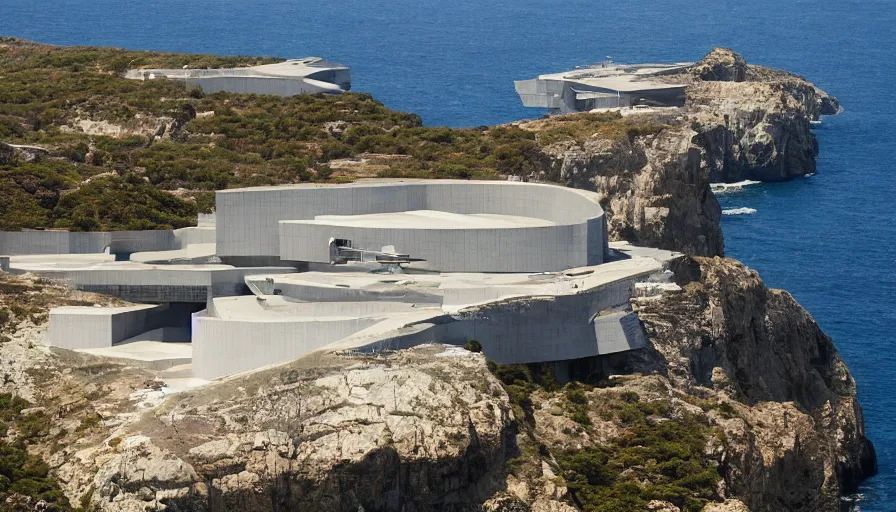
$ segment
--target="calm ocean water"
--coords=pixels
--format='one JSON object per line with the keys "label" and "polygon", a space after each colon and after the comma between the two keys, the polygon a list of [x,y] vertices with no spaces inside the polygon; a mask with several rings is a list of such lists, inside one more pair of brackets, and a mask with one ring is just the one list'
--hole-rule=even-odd
{"label": "calm ocean water", "polygon": [[751,62],[793,70],[840,98],[847,111],[827,119],[816,129],[821,147],[818,175],[784,184],[757,185],[720,199],[725,209],[752,208],[756,213],[724,216],[727,253],[759,271],[770,286],[788,289],[835,339],[857,381],[870,435],[878,450],[881,472],[862,487],[862,511],[896,511],[896,369],[894,293],[896,289],[896,178],[892,157],[896,152],[896,129],[892,83],[896,75],[896,3],[891,0],[737,1],[696,2],[688,0],[608,2],[577,0],[412,0],[345,0],[341,2],[294,0],[146,0],[138,3],[115,0],[0,0],[0,34],[65,45],[110,45],[139,49],[294,57],[318,55],[352,66],[354,90],[370,92],[389,107],[419,113],[428,125],[470,126],[499,123],[540,114],[521,107],[511,81],[613,57],[619,62],[697,60],[715,44],[735,48]]}

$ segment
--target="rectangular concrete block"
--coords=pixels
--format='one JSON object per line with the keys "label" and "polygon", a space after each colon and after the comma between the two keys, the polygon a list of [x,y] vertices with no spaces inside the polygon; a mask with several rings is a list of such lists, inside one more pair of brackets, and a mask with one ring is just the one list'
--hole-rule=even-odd
{"label": "rectangular concrete block", "polygon": [[63,307],[50,309],[49,324],[46,340],[47,345],[70,349],[84,349],[110,347],[115,343],[137,335],[147,329],[147,322],[150,314],[161,306],[149,305],[136,305],[138,306],[103,308],[91,307]]}

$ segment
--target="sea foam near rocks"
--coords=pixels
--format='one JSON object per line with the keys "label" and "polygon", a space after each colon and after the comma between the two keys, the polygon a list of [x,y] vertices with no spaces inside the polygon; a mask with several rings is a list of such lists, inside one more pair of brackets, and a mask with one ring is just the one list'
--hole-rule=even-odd
{"label": "sea foam near rocks", "polygon": [[732,193],[742,191],[745,187],[762,183],[759,181],[746,180],[732,183],[711,183],[710,186],[713,193],[720,194]]}
{"label": "sea foam near rocks", "polygon": [[722,212],[723,215],[750,215],[754,214],[758,211],[753,208],[743,207],[738,208],[724,209]]}

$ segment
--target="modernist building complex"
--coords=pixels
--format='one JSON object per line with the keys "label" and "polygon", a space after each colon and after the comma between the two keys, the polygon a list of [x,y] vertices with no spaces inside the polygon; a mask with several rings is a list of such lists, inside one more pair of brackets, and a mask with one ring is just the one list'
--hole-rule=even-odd
{"label": "modernist building complex", "polygon": [[250,67],[214,69],[131,69],[126,72],[125,78],[137,80],[169,79],[183,81],[191,88],[198,88],[207,93],[222,91],[238,93],[270,94],[284,96],[317,93],[337,93],[348,91],[351,85],[350,68],[342,64],[326,61],[318,57],[288,60],[284,62]]}
{"label": "modernist building complex", "polygon": [[684,106],[686,84],[662,81],[657,77],[677,73],[693,63],[659,64],[644,64],[626,65],[606,62],[565,72],[541,75],[537,78],[515,82],[515,88],[525,106],[556,110],[562,113],[590,111],[599,108],[613,108],[639,105],[654,106]]}
{"label": "modernist building complex", "polygon": [[496,181],[373,181],[341,185],[299,185],[218,191],[215,225],[170,231],[93,233],[40,232],[0,233],[0,254],[8,254],[10,272],[29,272],[61,279],[74,288],[109,294],[138,304],[111,308],[58,308],[51,311],[47,342],[51,345],[135,361],[169,375],[212,379],[288,361],[315,350],[383,350],[434,342],[460,344],[476,339],[490,358],[500,362],[559,362],[641,348],[646,340],[628,301],[636,291],[662,285],[666,264],[678,255],[664,251],[608,243],[605,216],[595,193],[551,185]]}

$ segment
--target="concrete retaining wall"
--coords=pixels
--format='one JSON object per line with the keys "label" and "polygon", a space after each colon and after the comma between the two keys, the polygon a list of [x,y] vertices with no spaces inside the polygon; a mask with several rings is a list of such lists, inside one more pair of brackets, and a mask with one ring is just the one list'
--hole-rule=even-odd
{"label": "concrete retaining wall", "polygon": [[214,225],[208,226],[192,227],[177,229],[173,231],[174,242],[169,250],[182,249],[188,245],[197,244],[213,244],[216,240],[216,231]]}
{"label": "concrete retaining wall", "polygon": [[195,310],[195,306],[183,304],[164,304],[162,305],[141,305],[103,308],[93,307],[62,307],[50,309],[49,324],[46,340],[48,345],[71,349],[105,348],[117,343],[124,343],[150,339],[154,341],[189,341],[189,334],[191,314]]}
{"label": "concrete retaining wall", "polygon": [[49,324],[46,341],[47,345],[71,349],[84,349],[110,347],[115,343],[133,337],[147,330],[147,326],[152,324],[154,314],[161,310],[162,306],[144,305],[110,308],[78,307],[64,307],[50,309]]}
{"label": "concrete retaining wall", "polygon": [[[628,305],[635,283],[645,279],[649,273],[645,272],[572,295],[519,297],[467,308],[451,315],[434,308],[411,308],[399,298],[391,302],[341,302],[291,303],[289,314],[305,317],[278,322],[262,319],[249,321],[200,316],[193,319],[194,369],[200,378],[215,378],[293,359],[334,342],[332,349],[401,349],[424,343],[462,344],[471,339],[480,340],[488,357],[500,363],[530,363],[568,360],[620,352],[645,347],[646,339],[636,315],[623,311],[606,313],[612,308]],[[324,293],[347,293],[345,297],[325,297],[334,300],[360,300],[357,289],[317,288]],[[418,310],[424,319],[401,322],[400,317],[387,314]],[[356,318],[351,321],[328,318],[340,315],[346,317],[371,315],[377,318]],[[378,318],[387,318],[392,327],[382,328]],[[261,306],[256,302],[244,305],[249,309]],[[213,308],[208,315],[220,315]]]}
{"label": "concrete retaining wall", "polygon": [[227,77],[216,77],[192,78],[183,80],[189,88],[199,88],[206,93],[212,93],[222,91],[249,94],[265,94],[283,96],[291,96],[300,94],[329,93],[340,92],[339,87],[333,84],[298,78],[250,77],[239,77],[229,76]]}
{"label": "concrete retaining wall", "polygon": [[120,298],[127,301],[153,303],[184,302],[194,303],[206,301],[210,294],[215,297],[242,295],[248,294],[249,290],[245,283],[245,277],[249,275],[268,274],[281,274],[293,272],[293,268],[271,267],[241,268],[204,268],[200,266],[190,269],[178,268],[174,266],[159,266],[144,268],[95,268],[87,270],[48,271],[39,271],[40,274],[62,280],[78,290],[100,293]]}
{"label": "concrete retaining wall", "polygon": [[[582,309],[567,311],[568,303],[557,303],[549,299],[510,302],[478,315],[417,324],[369,339],[348,339],[336,345],[333,349],[381,350],[400,350],[427,343],[461,344],[474,339],[481,343],[488,358],[502,364],[519,364],[559,361],[617,353],[647,347],[647,341],[636,313],[620,312],[585,320],[581,318]],[[548,317],[539,317],[544,314],[553,315]]]}
{"label": "concrete retaining wall", "polygon": [[11,255],[42,254],[80,254],[103,253],[108,248],[110,253],[125,253],[174,250],[182,248],[191,243],[215,243],[215,231],[213,227],[193,228],[172,230],[125,231],[103,232],[31,231],[11,232],[0,232],[0,253]]}

